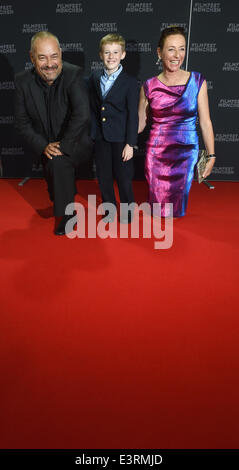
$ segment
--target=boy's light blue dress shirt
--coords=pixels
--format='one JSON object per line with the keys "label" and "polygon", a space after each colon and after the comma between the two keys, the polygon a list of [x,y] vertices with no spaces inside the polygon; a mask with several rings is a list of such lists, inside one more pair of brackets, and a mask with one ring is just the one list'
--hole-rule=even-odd
{"label": "boy's light blue dress shirt", "polygon": [[108,74],[105,69],[104,69],[100,79],[100,85],[103,98],[105,97],[113,85],[115,81],[123,69],[122,65],[120,64],[118,69],[113,74],[109,75]]}

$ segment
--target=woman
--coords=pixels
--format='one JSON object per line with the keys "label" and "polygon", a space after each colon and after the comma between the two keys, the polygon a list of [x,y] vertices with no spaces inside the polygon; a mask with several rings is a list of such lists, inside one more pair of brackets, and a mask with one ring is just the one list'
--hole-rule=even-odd
{"label": "woman", "polygon": [[165,203],[173,203],[173,217],[179,217],[185,215],[188,197],[194,173],[194,168],[198,158],[198,136],[196,130],[196,119],[198,114],[203,138],[209,159],[204,174],[206,178],[211,172],[215,161],[213,128],[210,117],[206,81],[200,73],[185,71],[181,69],[185,57],[186,41],[184,29],[180,27],[169,27],[162,32],[157,51],[158,57],[162,60],[163,70],[158,76],[149,79],[144,83],[140,93],[139,114],[139,133],[145,128],[148,116],[150,118],[151,126],[147,147],[145,167],[146,177],[149,187],[149,204],[161,203],[161,216],[167,216],[171,215],[165,207]]}

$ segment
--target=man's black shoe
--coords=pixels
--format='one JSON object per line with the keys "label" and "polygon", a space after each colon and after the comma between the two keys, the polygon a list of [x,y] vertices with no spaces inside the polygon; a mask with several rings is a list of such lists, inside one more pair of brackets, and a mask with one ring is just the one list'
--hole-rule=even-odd
{"label": "man's black shoe", "polygon": [[[66,224],[75,214],[71,215],[64,215],[61,220],[56,229],[55,230],[55,235],[65,235],[66,233]],[[76,223],[75,223],[73,228],[75,227]]]}

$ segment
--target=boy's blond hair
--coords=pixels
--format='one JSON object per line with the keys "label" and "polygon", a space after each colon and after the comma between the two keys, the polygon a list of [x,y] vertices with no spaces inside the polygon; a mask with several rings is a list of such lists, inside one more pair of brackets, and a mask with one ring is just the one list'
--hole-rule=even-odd
{"label": "boy's blond hair", "polygon": [[113,43],[117,43],[121,45],[123,53],[125,50],[125,40],[121,35],[117,34],[108,34],[101,39],[99,45],[99,51],[102,52],[102,49],[105,44]]}

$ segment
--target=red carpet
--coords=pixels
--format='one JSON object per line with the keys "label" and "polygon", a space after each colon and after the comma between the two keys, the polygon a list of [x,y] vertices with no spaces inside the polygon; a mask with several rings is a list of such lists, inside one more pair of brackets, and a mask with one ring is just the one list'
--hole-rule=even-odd
{"label": "red carpet", "polygon": [[[1,256],[1,311],[0,330],[1,384],[0,391],[1,415],[0,448],[217,448],[239,448],[239,411],[238,407],[239,375],[238,341],[239,337],[238,293],[239,183],[216,183],[214,192],[195,182],[191,191],[187,217],[175,221],[173,247],[167,250],[154,250],[154,239],[71,239],[53,236],[53,223],[44,181],[32,180],[20,188],[17,180],[0,180],[1,208],[0,250]],[[88,194],[99,194],[95,181],[79,181],[77,200],[86,204]],[[147,201],[147,189],[144,182],[134,182],[137,202]]]}

